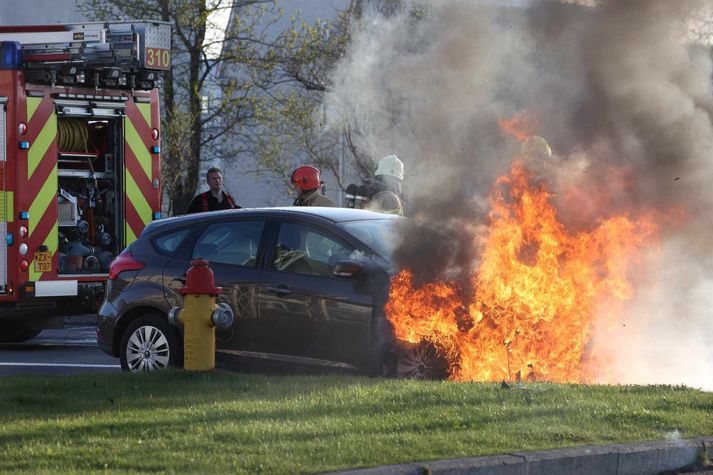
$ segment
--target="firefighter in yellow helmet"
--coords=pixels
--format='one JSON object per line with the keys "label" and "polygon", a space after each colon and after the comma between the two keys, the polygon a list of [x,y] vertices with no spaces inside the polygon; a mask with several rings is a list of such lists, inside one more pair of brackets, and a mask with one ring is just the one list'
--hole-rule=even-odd
{"label": "firefighter in yellow helmet", "polygon": [[404,172],[403,162],[395,155],[388,155],[379,161],[375,173],[375,179],[378,191],[372,196],[369,202],[368,208],[376,211],[393,214],[404,215],[404,210],[403,201],[401,197]]}

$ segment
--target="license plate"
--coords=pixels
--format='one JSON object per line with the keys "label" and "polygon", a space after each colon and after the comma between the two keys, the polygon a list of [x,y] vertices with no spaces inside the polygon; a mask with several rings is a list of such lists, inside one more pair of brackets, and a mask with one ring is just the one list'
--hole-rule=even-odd
{"label": "license plate", "polygon": [[35,253],[34,268],[35,272],[50,272],[52,269],[52,251],[39,251]]}

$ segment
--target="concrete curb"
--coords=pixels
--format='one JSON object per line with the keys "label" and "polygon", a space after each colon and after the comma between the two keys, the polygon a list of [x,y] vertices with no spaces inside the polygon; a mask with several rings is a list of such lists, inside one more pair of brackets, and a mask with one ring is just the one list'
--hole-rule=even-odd
{"label": "concrete curb", "polygon": [[590,474],[645,475],[684,469],[700,464],[704,460],[713,460],[713,436],[691,439],[684,439],[625,444],[556,449],[542,451],[518,452],[501,455],[436,461],[335,472],[341,475],[474,475],[563,475],[570,474],[585,475]]}

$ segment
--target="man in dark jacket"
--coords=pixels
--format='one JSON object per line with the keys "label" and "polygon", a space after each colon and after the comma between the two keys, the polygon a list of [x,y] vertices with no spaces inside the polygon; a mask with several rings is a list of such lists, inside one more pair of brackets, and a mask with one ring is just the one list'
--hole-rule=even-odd
{"label": "man in dark jacket", "polygon": [[194,213],[219,210],[241,208],[235,202],[230,194],[223,189],[223,182],[222,173],[219,168],[213,167],[206,172],[206,181],[210,189],[203,193],[196,195],[190,203],[187,213]]}

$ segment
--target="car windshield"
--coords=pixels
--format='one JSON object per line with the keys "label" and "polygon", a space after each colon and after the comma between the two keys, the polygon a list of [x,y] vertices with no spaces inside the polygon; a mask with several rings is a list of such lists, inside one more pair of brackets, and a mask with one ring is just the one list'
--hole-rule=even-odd
{"label": "car windshield", "polygon": [[375,251],[380,255],[390,261],[396,246],[400,243],[399,231],[404,223],[402,219],[373,219],[371,220],[363,220],[338,223],[339,226]]}

